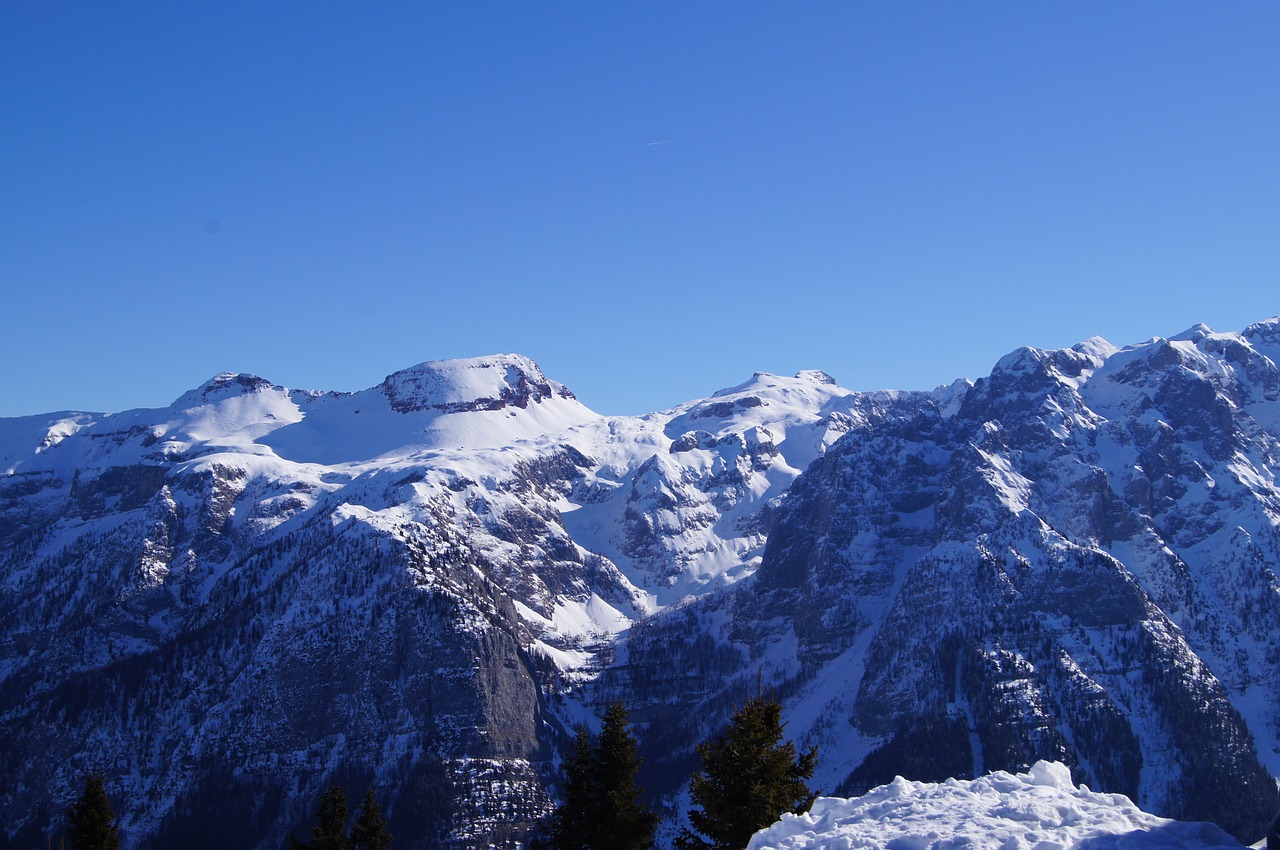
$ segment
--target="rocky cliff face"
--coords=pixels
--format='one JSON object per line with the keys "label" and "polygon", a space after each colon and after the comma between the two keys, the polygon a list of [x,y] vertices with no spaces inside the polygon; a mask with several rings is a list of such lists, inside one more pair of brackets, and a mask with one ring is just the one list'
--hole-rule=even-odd
{"label": "rocky cliff face", "polygon": [[[397,815],[407,834],[448,838],[458,844],[521,831],[547,808],[543,771],[548,755],[539,684],[550,664],[530,654],[520,617],[446,501],[421,492],[421,471],[371,467],[343,471],[286,462],[237,439],[266,420],[293,421],[291,394],[258,380],[220,377],[167,412],[140,412],[93,423],[3,480],[5,682],[0,718],[7,740],[0,771],[19,780],[5,791],[6,824],[41,826],[40,803],[56,814],[85,771],[103,770],[125,802],[123,827],[135,846],[207,841],[231,826],[234,845],[278,844],[289,828],[304,828],[317,793],[332,780],[416,790]],[[378,518],[366,503],[413,506],[403,518]],[[329,401],[304,395],[303,406]]]}
{"label": "rocky cliff face", "polygon": [[210,824],[236,823],[235,845],[278,846],[290,829],[300,832],[327,784],[374,785],[389,803],[399,846],[510,846],[550,804],[553,758],[569,727],[612,697],[625,698],[642,727],[648,786],[671,792],[688,776],[691,750],[762,676],[784,700],[792,734],[821,746],[824,790],[849,790],[902,773],[924,780],[1061,759],[1095,789],[1124,791],[1158,814],[1214,820],[1246,838],[1277,805],[1272,775],[1280,772],[1280,487],[1280,336],[1275,319],[1232,335],[1202,329],[1120,350],[1096,340],[1062,351],[1018,350],[983,380],[926,393],[850,393],[817,371],[789,378],[763,374],[709,398],[643,417],[598,417],[526,359],[514,355],[420,364],[358,394],[291,391],[254,376],[221,375],[166,408],[109,415],[73,413],[0,421],[0,736],[0,816],[14,845],[36,843],[75,794],[84,772],[102,770],[117,793],[130,847],[208,843]]}
{"label": "rocky cliff face", "polygon": [[[691,693],[674,686],[654,695],[680,705],[659,723],[675,741],[696,736],[761,669],[786,698],[795,735],[824,747],[823,783],[843,793],[887,781],[897,772],[927,780],[1027,765],[1039,757],[1063,760],[1090,786],[1127,793],[1149,809],[1180,818],[1213,820],[1252,841],[1277,806],[1273,776],[1280,767],[1280,582],[1277,578],[1277,369],[1265,352],[1276,325],[1271,321],[1234,336],[1201,329],[1119,351],[1096,340],[1066,351],[1019,350],[964,393],[952,410],[929,398],[903,414],[853,429],[797,478],[775,513],[762,564],[751,585],[637,629],[619,685],[647,689],[680,659],[705,659],[730,686]],[[708,657],[687,636],[711,633],[738,653]]]}

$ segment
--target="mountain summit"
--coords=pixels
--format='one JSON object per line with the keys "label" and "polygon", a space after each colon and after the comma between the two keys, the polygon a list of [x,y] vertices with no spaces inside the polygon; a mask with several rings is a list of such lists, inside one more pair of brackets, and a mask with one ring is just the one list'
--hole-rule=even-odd
{"label": "mountain summit", "polygon": [[453,413],[480,410],[500,410],[512,407],[524,409],[531,405],[555,399],[575,399],[574,395],[563,385],[547,379],[535,362],[523,356],[510,354],[466,359],[431,361],[389,375],[380,386],[394,410],[402,413],[427,409]]}

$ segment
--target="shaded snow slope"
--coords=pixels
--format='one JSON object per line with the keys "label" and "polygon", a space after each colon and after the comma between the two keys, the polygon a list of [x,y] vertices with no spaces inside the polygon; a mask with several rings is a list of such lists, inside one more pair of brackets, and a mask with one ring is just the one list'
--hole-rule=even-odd
{"label": "shaded snow slope", "polygon": [[1212,824],[1173,821],[1145,813],[1123,795],[1098,793],[1072,783],[1067,766],[1039,760],[1025,773],[998,772],[972,780],[930,784],[899,779],[855,799],[819,798],[805,815],[784,815],[780,822],[754,835],[747,850],[854,850],[859,847],[894,850],[1184,850],[1239,850],[1243,845]]}

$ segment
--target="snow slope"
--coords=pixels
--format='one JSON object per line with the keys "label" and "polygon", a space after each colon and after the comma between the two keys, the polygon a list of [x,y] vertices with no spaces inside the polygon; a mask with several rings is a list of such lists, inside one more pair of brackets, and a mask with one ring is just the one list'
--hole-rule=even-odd
{"label": "snow slope", "polygon": [[1123,795],[1098,793],[1072,783],[1069,769],[1061,763],[1038,761],[1025,773],[996,772],[977,779],[932,784],[898,779],[855,799],[819,798],[807,814],[785,816],[776,824],[754,835],[747,850],[854,850],[859,847],[892,850],[1150,850],[1239,850],[1243,845],[1214,825],[1170,820],[1145,813]]}

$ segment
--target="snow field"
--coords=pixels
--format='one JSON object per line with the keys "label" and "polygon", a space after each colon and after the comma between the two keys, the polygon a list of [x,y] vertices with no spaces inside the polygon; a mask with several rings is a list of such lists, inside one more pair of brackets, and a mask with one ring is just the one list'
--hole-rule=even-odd
{"label": "snow field", "polygon": [[1015,774],[999,771],[970,781],[951,780],[936,784],[906,781],[900,777],[855,799],[819,798],[806,815],[784,815],[778,823],[754,835],[747,850],[853,850],[857,848],[883,848],[887,850],[1146,850],[1207,850],[1211,848],[1242,848],[1240,843],[1212,824],[1173,821],[1142,812],[1124,795],[1096,793],[1073,783],[1068,768],[1061,763],[1038,761],[1025,773]]}

